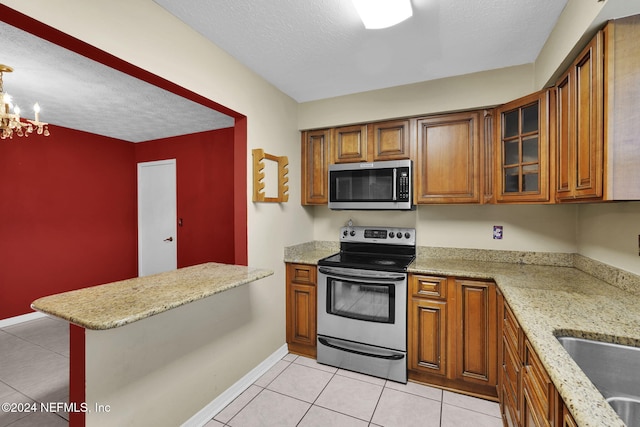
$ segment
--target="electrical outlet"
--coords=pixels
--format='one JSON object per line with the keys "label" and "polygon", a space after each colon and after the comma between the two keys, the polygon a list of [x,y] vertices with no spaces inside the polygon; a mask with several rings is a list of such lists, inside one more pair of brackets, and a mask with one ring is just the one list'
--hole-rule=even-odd
{"label": "electrical outlet", "polygon": [[498,225],[494,225],[493,228],[493,239],[502,239],[503,237],[503,226]]}

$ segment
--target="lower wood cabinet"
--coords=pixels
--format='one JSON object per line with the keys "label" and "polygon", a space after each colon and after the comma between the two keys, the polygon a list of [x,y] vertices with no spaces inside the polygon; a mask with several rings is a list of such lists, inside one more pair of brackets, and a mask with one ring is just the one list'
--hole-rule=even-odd
{"label": "lower wood cabinet", "polygon": [[413,380],[470,393],[494,399],[497,397],[497,361],[496,293],[495,284],[489,282],[455,278],[412,274],[409,278],[408,353],[408,377]]}
{"label": "lower wood cabinet", "polygon": [[510,427],[577,427],[575,421],[555,388],[539,358],[526,336],[522,331],[513,313],[500,293],[498,293],[498,310],[500,321],[498,325],[499,333],[502,337],[500,341],[500,371],[498,388],[500,403],[504,425]]}
{"label": "lower wood cabinet", "polygon": [[291,352],[312,357],[316,357],[316,337],[317,329],[316,325],[317,313],[317,267],[312,265],[288,263],[286,269],[286,339],[290,353]]}

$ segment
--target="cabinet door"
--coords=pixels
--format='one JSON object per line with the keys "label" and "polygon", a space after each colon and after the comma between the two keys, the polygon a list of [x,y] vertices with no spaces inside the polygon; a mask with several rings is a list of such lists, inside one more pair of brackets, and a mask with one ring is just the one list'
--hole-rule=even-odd
{"label": "cabinet door", "polygon": [[332,163],[339,163],[362,162],[367,161],[367,125],[355,125],[336,128],[332,130],[332,141],[331,145],[332,159]]}
{"label": "cabinet door", "polygon": [[290,351],[297,353],[315,357],[316,353],[316,315],[317,307],[316,270],[315,266],[295,264],[287,264],[286,304],[286,338]]}
{"label": "cabinet door", "polygon": [[373,161],[398,160],[411,158],[410,136],[410,120],[396,120],[369,124],[369,144],[371,151],[369,159]]}
{"label": "cabinet door", "polygon": [[481,157],[480,126],[481,116],[479,112],[469,112],[419,119],[417,123],[417,138],[418,149],[414,179],[416,191],[416,203],[477,203],[481,202],[480,177],[480,161]]}
{"label": "cabinet door", "polygon": [[320,205],[328,203],[328,176],[329,154],[330,130],[317,130],[315,131],[302,131],[302,196],[301,201],[302,205]]}
{"label": "cabinet door", "polygon": [[548,90],[527,96],[499,107],[496,116],[498,123],[496,154],[496,178],[495,185],[497,202],[550,202],[549,136],[549,106],[556,91]]}
{"label": "cabinet door", "polygon": [[456,340],[457,355],[456,360],[456,377],[467,382],[486,385],[495,391],[497,384],[497,328],[496,291],[494,283],[457,279],[455,281],[457,311]]}
{"label": "cabinet door", "polygon": [[569,199],[573,198],[572,177],[574,175],[571,158],[571,142],[573,137],[574,117],[572,113],[574,107],[572,101],[573,89],[572,91],[573,73],[567,72],[559,81],[556,86],[556,98],[557,102],[556,113],[556,196],[558,200]]}
{"label": "cabinet door", "polygon": [[562,76],[557,84],[557,108],[556,112],[557,126],[557,200],[565,200],[588,198],[601,198],[603,193],[603,183],[604,103],[603,96],[604,84],[603,73],[602,32],[599,32],[593,40],[584,49],[566,73]]}
{"label": "cabinet door", "polygon": [[603,121],[603,92],[601,40],[602,33],[600,32],[584,50],[574,65],[575,77],[575,151],[573,162],[575,166],[575,198],[596,197],[602,197],[603,137],[604,128]]}
{"label": "cabinet door", "polygon": [[446,368],[447,362],[446,340],[447,330],[447,301],[413,298],[411,302],[408,323],[409,334],[408,339],[409,369],[444,377],[448,374]]}

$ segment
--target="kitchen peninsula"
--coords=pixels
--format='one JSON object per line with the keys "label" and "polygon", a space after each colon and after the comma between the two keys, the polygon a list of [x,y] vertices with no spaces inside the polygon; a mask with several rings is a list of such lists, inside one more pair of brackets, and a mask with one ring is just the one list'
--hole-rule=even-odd
{"label": "kitchen peninsula", "polygon": [[229,361],[221,359],[219,347],[233,345],[232,332],[250,321],[252,303],[248,286],[241,286],[274,274],[271,270],[215,263],[205,263],[168,272],[101,285],[44,297],[33,302],[32,307],[41,312],[70,322],[71,347],[70,390],[70,404],[76,403],[76,408],[70,412],[70,425],[179,425],[203,408],[229,386],[221,379]]}

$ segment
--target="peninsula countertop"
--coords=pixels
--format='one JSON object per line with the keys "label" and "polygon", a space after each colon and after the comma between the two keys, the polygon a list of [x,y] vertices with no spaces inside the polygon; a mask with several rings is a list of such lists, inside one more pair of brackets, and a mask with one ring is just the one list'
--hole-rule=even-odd
{"label": "peninsula countertop", "polygon": [[[622,271],[575,254],[559,254],[498,251],[418,248],[418,256],[408,269],[410,273],[494,280],[537,353],[559,393],[569,408],[579,426],[587,427],[624,426],[620,419],[587,377],[558,342],[557,336],[567,335],[640,347],[640,277],[631,273]],[[316,242],[285,249],[285,261],[315,264],[326,253],[333,249]]]}
{"label": "peninsula countertop", "polygon": [[213,295],[274,274],[271,270],[210,262],[167,272],[109,283],[71,291],[40,298],[32,303],[32,309],[57,317],[87,329],[100,330],[116,328]]}

